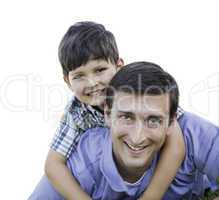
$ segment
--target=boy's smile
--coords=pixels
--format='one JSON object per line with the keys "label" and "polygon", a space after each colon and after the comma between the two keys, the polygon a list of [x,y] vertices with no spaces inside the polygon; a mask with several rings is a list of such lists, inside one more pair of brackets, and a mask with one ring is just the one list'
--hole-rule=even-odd
{"label": "boy's smile", "polygon": [[105,95],[105,87],[101,88],[93,88],[91,91],[90,89],[87,91],[85,91],[85,95],[89,96],[93,96],[94,97],[100,95]]}
{"label": "boy's smile", "polygon": [[117,68],[117,66],[109,61],[108,62],[102,59],[97,59],[99,60],[92,60],[88,61],[85,65],[82,65],[74,70],[70,71],[68,77],[65,77],[65,80],[68,84],[70,88],[74,93],[75,96],[82,102],[93,106],[97,106],[101,107],[103,105],[105,98],[105,90],[113,76],[115,75]]}

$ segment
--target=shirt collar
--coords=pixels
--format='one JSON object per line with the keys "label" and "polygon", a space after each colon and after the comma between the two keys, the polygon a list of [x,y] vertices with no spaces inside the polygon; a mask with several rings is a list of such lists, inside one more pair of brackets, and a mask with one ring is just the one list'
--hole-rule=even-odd
{"label": "shirt collar", "polygon": [[70,111],[75,124],[80,128],[83,130],[87,130],[87,129],[99,126],[104,126],[104,117],[103,113],[102,113],[97,110],[96,110],[91,106],[84,103],[83,103],[74,96],[72,99],[71,105],[70,107]]}
{"label": "shirt collar", "polygon": [[135,196],[138,192],[138,196],[139,195],[143,192],[150,182],[150,180],[153,174],[156,165],[157,159],[157,154],[155,157],[152,162],[152,163],[149,168],[139,180],[135,183],[127,183],[127,182],[123,180],[118,171],[116,165],[114,161],[112,149],[112,142],[110,134],[110,130],[106,131],[108,132],[106,138],[103,151],[103,155],[100,161],[100,169],[107,181],[107,182],[114,191],[119,192],[124,192],[128,194],[130,196]]}

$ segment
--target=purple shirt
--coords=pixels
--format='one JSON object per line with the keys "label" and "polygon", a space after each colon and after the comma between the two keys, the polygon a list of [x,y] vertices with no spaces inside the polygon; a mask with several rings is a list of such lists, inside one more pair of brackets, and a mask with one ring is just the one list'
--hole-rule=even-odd
{"label": "purple shirt", "polygon": [[[144,191],[147,187],[157,164],[159,155],[156,155],[150,167],[140,179],[136,183],[132,184],[125,182],[119,174],[112,156],[112,143],[109,130],[105,128],[95,128],[87,131],[81,138],[76,151],[72,153],[67,163],[68,166],[74,176],[78,181],[83,189],[90,195],[93,200],[110,199],[136,200]],[[192,114],[186,112],[179,120],[180,125],[182,129],[186,147],[186,156],[176,176],[163,199],[166,200],[173,200],[184,199],[189,200],[194,199],[202,194],[205,189],[210,185],[206,175],[212,180],[219,176],[219,128],[211,123]],[[59,200],[63,198],[53,189],[46,177],[43,178],[30,198],[32,200],[40,199],[49,200]]]}

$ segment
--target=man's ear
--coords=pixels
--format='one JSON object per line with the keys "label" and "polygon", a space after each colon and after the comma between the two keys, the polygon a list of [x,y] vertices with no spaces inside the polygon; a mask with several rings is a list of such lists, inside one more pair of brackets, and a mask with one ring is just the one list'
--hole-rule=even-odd
{"label": "man's ear", "polygon": [[111,126],[111,114],[110,110],[106,104],[104,106],[104,117],[106,126],[109,127]]}
{"label": "man's ear", "polygon": [[179,126],[177,122],[176,116],[175,116],[171,119],[170,119],[167,131],[167,135],[169,135],[175,132],[179,132],[178,128],[179,130]]}
{"label": "man's ear", "polygon": [[119,58],[117,61],[116,65],[117,67],[117,71],[121,69],[124,65],[124,62],[122,58]]}

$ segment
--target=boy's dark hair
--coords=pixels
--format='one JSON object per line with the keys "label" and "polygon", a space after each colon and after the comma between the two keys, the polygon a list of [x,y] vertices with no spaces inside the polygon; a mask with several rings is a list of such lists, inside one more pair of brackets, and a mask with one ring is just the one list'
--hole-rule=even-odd
{"label": "boy's dark hair", "polygon": [[63,75],[68,75],[69,71],[73,70],[80,66],[85,64],[91,59],[103,59],[107,61],[111,61],[115,65],[118,59],[119,59],[119,55],[116,43],[114,36],[110,31],[106,30],[104,26],[100,24],[94,22],[86,21],[83,22],[78,22],[71,26],[66,33],[60,43],[58,52],[59,58],[63,71]]}
{"label": "boy's dark hair", "polygon": [[175,115],[177,110],[179,98],[179,92],[177,84],[174,78],[170,74],[166,72],[159,66],[153,63],[147,62],[136,62],[127,65],[123,67],[118,71],[109,84],[106,93],[106,104],[110,111],[113,104],[113,98],[116,92],[123,92],[131,94],[142,95],[159,95],[169,93],[170,103],[170,112],[169,110],[170,122],[171,122]]}

